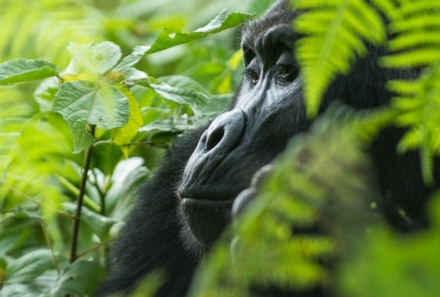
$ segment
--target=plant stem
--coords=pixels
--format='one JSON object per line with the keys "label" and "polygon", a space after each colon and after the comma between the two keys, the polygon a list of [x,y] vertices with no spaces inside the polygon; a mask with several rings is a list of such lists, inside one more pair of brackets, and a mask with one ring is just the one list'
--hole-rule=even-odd
{"label": "plant stem", "polygon": [[54,252],[53,247],[50,236],[43,220],[40,221],[40,222],[45,238],[51,253],[52,258],[54,266],[56,270],[58,275],[62,274],[61,273],[59,266],[59,264]]}
{"label": "plant stem", "polygon": [[[93,149],[93,145],[86,149],[83,170],[80,187],[78,196],[77,201],[77,206],[74,221],[72,236],[71,250],[70,257],[70,263],[73,263],[77,258],[77,245],[79,233],[79,230],[81,214],[85,192],[88,173],[91,161],[92,153]],[[94,136],[95,126],[91,126],[91,135]]]}

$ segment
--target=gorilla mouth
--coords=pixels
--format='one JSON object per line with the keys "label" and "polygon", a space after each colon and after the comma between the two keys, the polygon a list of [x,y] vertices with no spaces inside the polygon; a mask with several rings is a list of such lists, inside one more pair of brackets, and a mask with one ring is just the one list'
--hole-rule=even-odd
{"label": "gorilla mouth", "polygon": [[231,211],[234,199],[228,200],[205,200],[194,198],[182,198],[181,203],[181,208],[185,216],[185,218],[192,234],[199,243],[210,246],[217,240],[224,229],[227,226],[231,219]]}

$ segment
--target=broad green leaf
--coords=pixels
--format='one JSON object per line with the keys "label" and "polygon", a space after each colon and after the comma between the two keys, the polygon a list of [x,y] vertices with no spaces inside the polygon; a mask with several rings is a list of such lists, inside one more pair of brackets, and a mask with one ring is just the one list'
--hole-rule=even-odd
{"label": "broad green leaf", "polygon": [[5,272],[5,278],[8,283],[18,283],[27,282],[31,281],[53,266],[53,262],[50,250],[46,249],[38,250],[26,254],[20,258],[16,259],[7,259],[7,266]]}
{"label": "broad green leaf", "polygon": [[254,15],[242,13],[230,13],[226,10],[223,10],[212,20],[207,25],[192,32],[184,32],[178,31],[168,28],[163,29],[155,41],[151,46],[139,46],[135,47],[132,53],[123,59],[121,63],[115,67],[114,71],[121,71],[136,64],[144,55],[151,54],[157,52],[179,45],[200,39],[227,29],[235,27],[241,24],[252,17]]}
{"label": "broad green leaf", "polygon": [[61,114],[67,123],[74,139],[74,152],[77,153],[94,143],[94,139],[87,131],[87,125],[97,125],[107,130],[122,127],[127,123],[129,116],[129,110],[128,101],[125,95],[115,87],[107,83],[103,82],[96,84],[86,81],[65,82],[60,88],[56,95],[53,105],[53,111]]}
{"label": "broad green leaf", "polygon": [[207,100],[207,95],[203,93],[190,88],[183,87],[181,88],[172,86],[165,83],[155,78],[149,77],[149,78],[137,81],[135,81],[135,84],[150,88],[159,94],[167,100],[173,101],[179,104],[183,104],[194,105],[194,104],[201,105],[205,105]]}
{"label": "broad green leaf", "polygon": [[[108,215],[121,221],[125,221],[126,217],[131,209],[134,199],[134,194],[139,185],[147,179],[150,173],[144,164],[145,160],[139,157],[135,157],[126,159],[119,162],[112,174],[111,182],[112,186],[107,193],[106,198],[106,210]],[[124,199],[120,199],[120,197],[124,197]]]}
{"label": "broad green leaf", "polygon": [[5,85],[36,80],[42,79],[57,75],[58,71],[55,65],[49,62],[42,60],[37,59],[37,60],[24,59],[20,58],[21,59],[14,59],[0,64],[0,85]]}
{"label": "broad green leaf", "polygon": [[158,120],[144,126],[139,129],[140,132],[156,132],[176,134],[182,133],[183,131],[188,130],[195,127],[190,126],[187,115],[183,115],[182,117],[176,120],[172,117],[164,120]]}
{"label": "broad green leaf", "polygon": [[79,45],[72,42],[68,47],[68,49],[78,63],[82,66],[84,70],[88,73],[103,75],[110,71],[119,61],[122,55],[121,51],[118,45],[111,42],[106,41],[96,44],[92,43],[85,45]]}
{"label": "broad green leaf", "polygon": [[[104,240],[109,237],[109,232],[111,228],[116,222],[116,220],[109,218],[103,216],[97,213],[92,211],[85,207],[83,207],[81,211],[81,221],[87,224],[100,239]],[[74,213],[76,209],[76,204],[72,203],[64,203],[63,208],[67,211]]]}
{"label": "broad green leaf", "polygon": [[47,295],[51,297],[79,296],[92,296],[98,286],[105,276],[105,270],[96,263],[87,261],[78,261],[69,265],[62,273],[59,277],[54,287]]}
{"label": "broad green leaf", "polygon": [[[124,87],[120,87],[119,90],[128,98],[129,106],[129,113],[130,111],[129,118],[127,124],[123,127],[114,129],[111,134],[114,141],[119,147],[130,142],[137,133],[139,128],[142,126],[143,122],[142,116],[139,105],[136,99],[130,91]],[[123,151],[125,156],[128,157],[128,147],[120,147]]]}
{"label": "broad green leaf", "polygon": [[39,214],[23,211],[18,212],[9,212],[1,215],[0,222],[0,255],[5,255],[15,249],[20,248],[22,243],[26,242],[32,236],[35,229],[33,228],[37,222],[41,222],[42,218]]}

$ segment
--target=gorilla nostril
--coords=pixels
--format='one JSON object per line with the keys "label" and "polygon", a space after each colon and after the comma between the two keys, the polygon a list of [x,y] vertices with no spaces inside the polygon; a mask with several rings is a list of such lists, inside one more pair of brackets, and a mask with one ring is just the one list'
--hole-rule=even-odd
{"label": "gorilla nostril", "polygon": [[209,151],[215,147],[222,139],[224,135],[224,131],[223,127],[218,127],[218,128],[211,132],[208,136],[206,141],[205,148],[208,152]]}

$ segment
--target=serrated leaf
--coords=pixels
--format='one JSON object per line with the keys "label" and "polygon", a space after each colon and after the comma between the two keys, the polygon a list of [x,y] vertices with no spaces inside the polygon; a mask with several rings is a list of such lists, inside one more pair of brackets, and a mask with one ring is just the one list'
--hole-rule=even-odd
{"label": "serrated leaf", "polygon": [[[111,135],[115,143],[119,146],[129,143],[137,133],[139,128],[142,126],[143,122],[142,116],[139,105],[136,99],[130,91],[124,87],[120,87],[119,90],[128,98],[129,108],[129,118],[127,124],[123,127],[112,130]],[[120,147],[124,153],[125,157],[128,157],[128,147]]]}
{"label": "serrated leaf", "polygon": [[119,71],[124,70],[134,65],[145,55],[157,52],[179,45],[200,39],[227,29],[235,27],[241,24],[252,17],[254,15],[242,13],[230,13],[226,10],[223,10],[212,20],[205,26],[192,32],[183,32],[168,28],[163,29],[155,41],[151,46],[139,46],[135,47],[132,53],[123,59],[121,63],[115,67],[114,71]]}
{"label": "serrated leaf", "polygon": [[92,296],[98,285],[105,278],[105,270],[96,263],[87,261],[78,261],[69,265],[62,273],[59,277],[53,289],[48,294],[48,296],[53,297],[78,296]]}
{"label": "serrated leaf", "polygon": [[26,254],[20,258],[16,259],[7,259],[7,266],[5,272],[5,278],[8,283],[18,283],[27,282],[31,281],[43,273],[49,268],[53,267],[53,263],[51,253],[47,248],[43,250],[38,250],[30,252]]}
{"label": "serrated leaf", "polygon": [[121,51],[119,46],[113,43],[108,41],[104,41],[97,44],[92,43],[85,45],[81,45],[73,43],[69,44],[68,49],[69,51],[86,72],[94,74],[104,75],[112,69],[119,61],[122,55]]}
{"label": "serrated leaf", "polygon": [[58,71],[53,63],[42,60],[36,59],[38,60],[23,59],[14,59],[0,64],[0,85],[5,85],[29,81],[37,80],[46,78],[57,75]]}
{"label": "serrated leaf", "polygon": [[203,93],[190,88],[182,87],[175,87],[167,84],[155,78],[150,77],[142,80],[134,81],[135,84],[150,88],[159,94],[167,100],[173,101],[179,104],[198,105],[205,105],[208,98],[208,96]]}
{"label": "serrated leaf", "polygon": [[87,124],[96,125],[108,130],[121,127],[127,123],[129,116],[129,110],[128,101],[125,95],[115,87],[102,81],[99,85],[86,81],[65,82],[60,88],[55,97],[53,105],[53,111],[61,114],[68,125],[74,140],[74,152],[77,153],[94,143],[94,139],[87,131]]}

